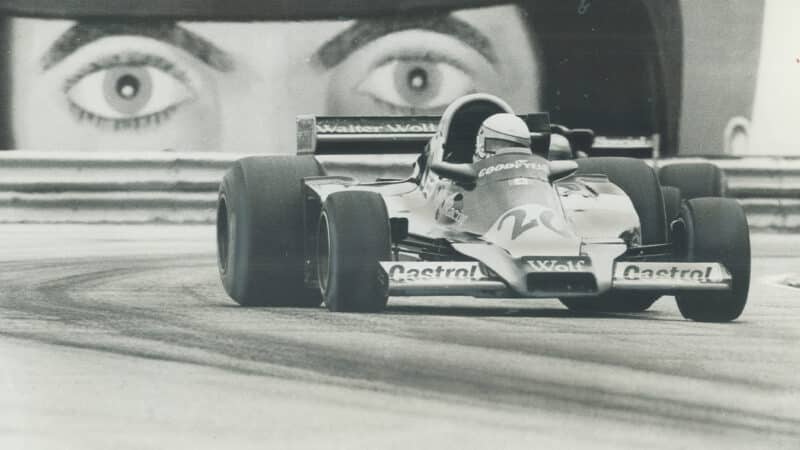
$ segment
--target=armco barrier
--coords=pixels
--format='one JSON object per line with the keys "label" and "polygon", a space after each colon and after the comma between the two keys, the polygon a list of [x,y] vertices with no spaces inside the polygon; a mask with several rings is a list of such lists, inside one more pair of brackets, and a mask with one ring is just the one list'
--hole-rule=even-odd
{"label": "armco barrier", "polygon": [[[225,171],[242,154],[212,153],[69,153],[10,151],[0,153],[0,223],[36,222],[41,223],[138,223],[153,222],[176,223],[210,223],[214,222],[218,185]],[[345,169],[359,178],[387,177],[407,173],[414,161],[414,156],[381,156],[371,155],[367,158],[348,156],[329,156],[320,158],[329,173],[342,173]]]}
{"label": "armco barrier", "polygon": [[[215,217],[216,193],[219,181],[227,168],[241,155],[214,153],[64,153],[12,151],[0,153],[0,222],[70,222],[117,223],[121,222],[212,223]],[[739,199],[746,211],[752,228],[785,231],[800,231],[800,158],[759,158],[720,159],[711,161],[724,170],[728,184],[728,195]],[[321,156],[321,161],[330,173],[350,173],[360,178],[397,177],[407,173],[414,159],[413,155],[359,156]],[[659,165],[687,162],[695,159],[658,160]]]}

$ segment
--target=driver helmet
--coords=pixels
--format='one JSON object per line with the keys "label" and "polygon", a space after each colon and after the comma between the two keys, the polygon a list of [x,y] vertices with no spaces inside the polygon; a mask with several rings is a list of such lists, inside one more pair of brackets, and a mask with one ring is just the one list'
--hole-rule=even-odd
{"label": "driver helmet", "polygon": [[475,155],[475,160],[482,160],[496,153],[499,148],[520,147],[529,148],[531,143],[530,136],[530,132],[525,122],[516,115],[507,113],[499,113],[491,116],[483,121],[477,135]]}

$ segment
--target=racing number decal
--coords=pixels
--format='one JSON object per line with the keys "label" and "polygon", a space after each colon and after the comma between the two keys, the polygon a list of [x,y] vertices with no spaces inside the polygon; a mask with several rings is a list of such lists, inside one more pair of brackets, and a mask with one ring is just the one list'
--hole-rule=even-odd
{"label": "racing number decal", "polygon": [[505,214],[498,223],[497,230],[500,231],[508,218],[513,218],[514,222],[512,232],[511,239],[514,240],[521,234],[526,231],[539,225],[538,222],[535,218],[528,222],[525,222],[526,216],[526,212],[520,208],[516,210],[513,210]]}
{"label": "racing number decal", "polygon": [[548,229],[559,235],[570,238],[570,234],[564,229],[556,226],[553,220],[557,218],[552,210],[545,210],[540,213],[538,219],[534,218],[526,223],[527,214],[524,209],[515,209],[505,214],[500,220],[497,226],[497,230],[500,231],[507,219],[512,218],[514,222],[511,237],[512,240],[516,240],[518,236],[526,231],[539,225],[540,223]]}

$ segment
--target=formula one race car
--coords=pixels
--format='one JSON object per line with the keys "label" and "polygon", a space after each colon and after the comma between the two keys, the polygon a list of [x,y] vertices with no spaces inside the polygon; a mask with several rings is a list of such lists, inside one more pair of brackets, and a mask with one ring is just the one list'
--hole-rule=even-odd
{"label": "formula one race car", "polygon": [[[477,136],[486,120],[496,114],[514,114],[506,102],[488,94],[473,94],[457,99],[440,117],[368,117],[356,118],[302,117],[298,119],[298,155],[250,157],[238,161],[225,176],[220,187],[217,221],[219,271],[227,293],[241,305],[319,306],[323,300],[330,311],[376,312],[384,309],[389,296],[457,295],[478,297],[557,298],[572,311],[644,312],[660,295],[675,295],[682,316],[698,321],[732,321],[742,313],[747,298],[750,273],[749,233],[746,217],[736,200],[716,197],[681,199],[677,188],[662,188],[656,172],[641,159],[610,157],[550,160],[551,130],[564,134],[572,145],[586,147],[587,130],[572,131],[551,125],[547,114],[520,115],[530,134],[530,143],[474,159]],[[413,152],[420,154],[406,178],[360,182],[351,176],[327,175],[317,159],[318,155]]]}

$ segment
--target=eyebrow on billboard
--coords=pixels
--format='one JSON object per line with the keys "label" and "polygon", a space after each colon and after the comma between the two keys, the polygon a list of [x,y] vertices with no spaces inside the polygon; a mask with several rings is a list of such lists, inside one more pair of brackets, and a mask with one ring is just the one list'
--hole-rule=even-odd
{"label": "eyebrow on billboard", "polygon": [[388,34],[406,30],[424,30],[449,35],[471,47],[492,63],[497,62],[497,57],[488,37],[473,26],[449,14],[439,14],[431,16],[407,16],[394,18],[376,19],[361,19],[322,45],[315,55],[315,59],[325,68],[334,67],[347,57],[350,53],[379,38]]}
{"label": "eyebrow on billboard", "polygon": [[233,59],[224,51],[218,48],[212,43],[200,36],[172,22],[115,22],[109,23],[98,21],[80,21],[61,34],[42,56],[41,65],[44,70],[48,70],[81,48],[87,45],[104,38],[118,36],[140,36],[155,39],[182,49],[191,54],[211,67],[223,72],[233,71]]}

